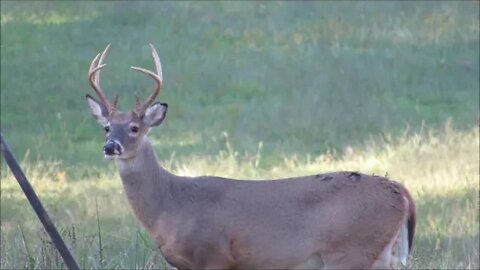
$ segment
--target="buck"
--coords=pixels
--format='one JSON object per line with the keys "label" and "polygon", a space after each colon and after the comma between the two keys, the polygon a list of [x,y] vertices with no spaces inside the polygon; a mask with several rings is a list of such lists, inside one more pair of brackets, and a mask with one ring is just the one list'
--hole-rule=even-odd
{"label": "buck", "polygon": [[88,105],[94,117],[105,129],[106,141],[103,150],[105,157],[115,161],[131,208],[153,239],[168,263],[179,269],[340,269],[393,268],[406,264],[413,243],[416,220],[416,209],[412,197],[403,185],[383,177],[367,175],[355,172],[337,172],[273,180],[239,180],[211,176],[185,177],[172,174],[160,166],[156,154],[147,134],[151,128],[160,125],[165,118],[168,106],[164,103],[154,102],[161,89],[163,80],[160,60],[154,46],[150,44],[156,72],[138,67],[131,67],[155,79],[156,86],[152,94],[142,103],[138,97],[135,108],[129,112],[117,112],[118,94],[111,103],[102,91],[99,83],[101,69],[105,66],[103,62],[110,45],[92,60],[88,74],[89,81],[98,96],[99,101],[87,94]]}

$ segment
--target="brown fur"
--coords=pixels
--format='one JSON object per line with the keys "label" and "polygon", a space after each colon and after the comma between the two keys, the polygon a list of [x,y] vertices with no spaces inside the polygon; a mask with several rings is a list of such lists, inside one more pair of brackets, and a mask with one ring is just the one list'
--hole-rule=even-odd
{"label": "brown fur", "polygon": [[[168,262],[181,269],[223,268],[228,269],[255,269],[270,268],[283,269],[294,268],[316,254],[320,256],[326,268],[370,268],[375,260],[396,233],[408,212],[409,220],[409,245],[411,246],[415,224],[415,207],[408,191],[400,184],[382,177],[370,176],[354,172],[340,172],[277,180],[247,181],[204,176],[193,178],[174,176],[157,165],[154,150],[146,138],[141,144],[137,156],[130,160],[116,160],[128,199],[136,216],[140,219],[160,248]],[[409,209],[404,209],[404,195],[411,203]]]}
{"label": "brown fur", "polygon": [[415,205],[408,191],[400,184],[383,177],[370,176],[354,172],[339,172],[276,180],[247,181],[208,176],[190,178],[173,175],[159,166],[154,150],[146,136],[151,127],[158,126],[164,119],[169,105],[162,103],[152,103],[159,92],[162,84],[162,74],[160,60],[154,47],[150,43],[156,73],[137,67],[132,68],[148,75],[156,81],[156,88],[145,102],[139,102],[133,112],[125,113],[116,111],[117,97],[112,104],[106,98],[99,85],[100,71],[109,46],[94,58],[89,69],[90,84],[100,97],[100,102],[87,94],[88,105],[94,117],[105,129],[107,142],[104,149],[106,155],[114,155],[128,200],[135,214],[151,235],[169,263],[180,269],[302,269],[307,268],[348,269],[361,269],[392,266],[391,247],[407,224],[409,249],[412,248],[415,226]]}

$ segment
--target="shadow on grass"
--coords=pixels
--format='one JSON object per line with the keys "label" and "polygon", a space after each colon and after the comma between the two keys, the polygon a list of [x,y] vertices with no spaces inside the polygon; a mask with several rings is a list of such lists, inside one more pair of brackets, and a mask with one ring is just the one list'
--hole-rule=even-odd
{"label": "shadow on grass", "polygon": [[478,189],[464,190],[453,194],[435,195],[424,194],[416,200],[417,206],[417,229],[415,239],[415,246],[413,255],[415,268],[431,269],[435,268],[450,269],[454,268],[459,269],[476,269],[480,266],[479,257],[479,207],[478,209],[479,196]]}

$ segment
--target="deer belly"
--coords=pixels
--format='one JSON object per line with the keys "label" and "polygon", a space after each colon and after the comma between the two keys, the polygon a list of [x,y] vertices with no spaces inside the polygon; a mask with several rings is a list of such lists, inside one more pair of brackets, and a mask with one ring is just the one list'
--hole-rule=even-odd
{"label": "deer belly", "polygon": [[242,239],[235,240],[231,248],[232,256],[237,264],[237,269],[322,269],[324,264],[320,256],[316,254],[316,248],[308,240],[295,238],[289,239],[276,239],[265,237],[268,233],[264,233],[263,236],[257,234],[257,239],[249,239],[250,241],[246,242]]}

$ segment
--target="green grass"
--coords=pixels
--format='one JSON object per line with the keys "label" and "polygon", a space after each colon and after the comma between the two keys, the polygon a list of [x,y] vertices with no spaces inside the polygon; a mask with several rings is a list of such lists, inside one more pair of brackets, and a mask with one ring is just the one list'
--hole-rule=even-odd
{"label": "green grass", "polygon": [[[27,175],[82,266],[86,268],[163,268],[163,261],[146,233],[132,215],[122,192],[120,181],[113,165],[102,159],[103,132],[89,114],[84,95],[92,92],[85,77],[91,58],[108,44],[113,43],[102,76],[102,86],[109,97],[120,93],[120,110],[132,108],[135,93],[146,98],[154,82],[128,69],[132,65],[152,67],[148,42],[157,46],[163,64],[165,83],[159,99],[170,104],[167,120],[150,134],[163,165],[181,175],[211,174],[252,179],[296,176],[336,170],[357,170],[367,173],[385,174],[406,184],[416,198],[419,213],[418,230],[412,264],[413,268],[479,268],[479,80],[479,2],[194,2],[11,2],[1,1],[1,130],[24,167]],[[63,266],[18,186],[1,161],[1,268],[49,268]]]}

